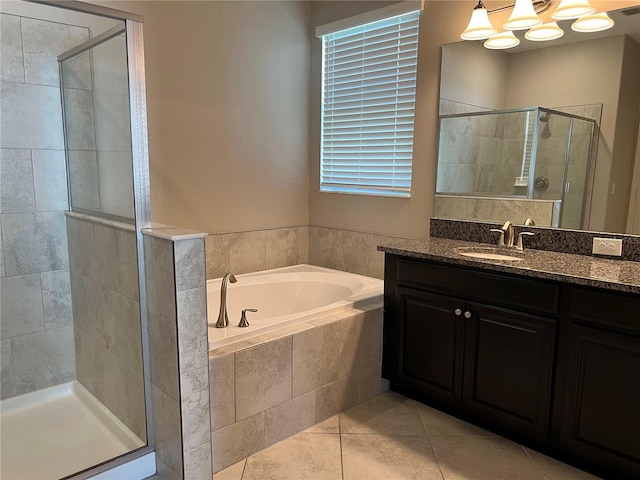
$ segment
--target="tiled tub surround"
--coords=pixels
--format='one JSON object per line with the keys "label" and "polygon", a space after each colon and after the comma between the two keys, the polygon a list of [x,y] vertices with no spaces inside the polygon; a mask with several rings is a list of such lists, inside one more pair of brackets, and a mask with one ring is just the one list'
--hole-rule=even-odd
{"label": "tiled tub surround", "polygon": [[152,414],[155,431],[156,462],[158,478],[172,480],[211,480],[211,462],[209,385],[205,274],[205,253],[204,238],[206,234],[174,228],[154,228],[144,231],[147,297],[148,305],[153,410]]}
{"label": "tiled tub surround", "polygon": [[462,219],[481,219],[485,221],[499,221],[506,218],[524,218],[530,216],[536,219],[536,223],[541,226],[558,226],[561,200],[533,200],[516,198],[484,197],[460,195],[444,195],[436,194],[434,201],[434,216]]}
{"label": "tiled tub surround", "polygon": [[526,249],[522,252],[505,249],[505,253],[522,257],[521,261],[488,260],[477,258],[469,258],[458,253],[457,249],[490,245],[466,241],[432,237],[421,241],[413,240],[386,243],[379,247],[381,251],[396,255],[433,260],[449,264],[470,267],[480,267],[484,270],[511,273],[533,278],[544,279],[623,292],[640,293],[640,263],[621,260],[616,260],[548,251]]}
{"label": "tiled tub surround", "polygon": [[350,310],[213,350],[209,354],[211,395],[211,441],[215,473],[262,449],[326,419],[385,390],[389,386],[381,377],[382,304],[374,303],[368,306]]}
{"label": "tiled tub surround", "polygon": [[219,278],[228,272],[241,274],[306,263],[382,279],[384,268],[384,256],[376,250],[377,244],[399,238],[390,236],[314,226],[299,226],[283,228],[220,234],[210,234],[206,240],[207,262],[207,279]]}
{"label": "tiled tub surround", "polygon": [[77,374],[74,356],[71,297],[64,211],[68,208],[66,175],[57,55],[89,38],[89,31],[85,28],[0,13],[1,98],[0,107],[0,135],[2,142],[0,153],[0,227],[1,327],[0,331],[1,373],[0,397],[4,399],[73,380]]}
{"label": "tiled tub surround", "polygon": [[146,428],[142,366],[142,346],[135,227],[129,225],[71,212],[66,213],[69,250],[77,380],[142,440],[146,442]]}
{"label": "tiled tub surround", "polygon": [[[599,232],[580,231],[563,229],[556,229],[533,226],[514,225],[516,233],[529,230],[536,235],[525,239],[525,248],[588,256],[592,255],[593,238],[619,238],[623,239],[622,257],[612,257],[616,260],[640,262],[640,236]],[[502,223],[455,220],[440,218],[431,218],[430,225],[430,236],[472,242],[497,244],[497,235],[489,230],[493,228],[501,228]],[[505,218],[504,220],[510,220],[518,222],[518,220]]]}

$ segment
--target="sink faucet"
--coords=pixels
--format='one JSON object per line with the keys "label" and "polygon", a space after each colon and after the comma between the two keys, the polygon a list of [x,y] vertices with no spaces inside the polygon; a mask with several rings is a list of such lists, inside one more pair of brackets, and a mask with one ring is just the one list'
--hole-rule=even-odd
{"label": "sink faucet", "polygon": [[505,237],[505,242],[509,248],[513,247],[514,245],[514,230],[512,222],[511,222],[507,220],[504,224],[501,229],[506,234]]}
{"label": "sink faucet", "polygon": [[223,278],[221,287],[220,306],[219,315],[216,324],[216,328],[223,328],[229,326],[229,321],[227,311],[226,302],[227,284],[228,282],[235,283],[238,281],[233,274],[229,272],[230,273],[225,274]]}
{"label": "sink faucet", "polygon": [[492,229],[489,231],[500,233],[500,237],[498,241],[498,246],[502,246],[513,247],[514,245],[514,230],[513,225],[510,221],[506,221],[503,226],[499,229]]}

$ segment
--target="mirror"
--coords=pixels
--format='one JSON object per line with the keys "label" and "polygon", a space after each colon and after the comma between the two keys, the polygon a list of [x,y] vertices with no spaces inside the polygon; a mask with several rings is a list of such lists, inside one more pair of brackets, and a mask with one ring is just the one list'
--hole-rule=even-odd
{"label": "mirror", "polygon": [[[537,224],[565,228],[633,234],[627,226],[631,199],[639,185],[633,179],[640,169],[640,156],[636,150],[639,126],[640,108],[640,8],[634,7],[608,13],[616,23],[612,29],[597,33],[576,33],[571,30],[572,20],[558,23],[566,33],[561,39],[547,42],[533,42],[523,39],[523,32],[515,32],[522,40],[518,47],[506,50],[488,50],[480,42],[464,41],[443,46],[442,53],[438,171],[434,216],[458,219],[524,222],[527,217],[541,220]],[[505,183],[499,177],[510,171],[508,189],[497,194],[470,190],[469,185]],[[545,187],[545,181],[549,183],[545,195],[536,192],[535,185]],[[482,165],[490,162],[497,163],[490,169]],[[592,123],[594,127],[592,136],[586,134]],[[550,218],[542,218],[541,211],[549,212]],[[475,172],[475,177],[470,180],[467,172]],[[513,130],[521,132],[516,140]],[[451,164],[466,162],[464,166]]]}

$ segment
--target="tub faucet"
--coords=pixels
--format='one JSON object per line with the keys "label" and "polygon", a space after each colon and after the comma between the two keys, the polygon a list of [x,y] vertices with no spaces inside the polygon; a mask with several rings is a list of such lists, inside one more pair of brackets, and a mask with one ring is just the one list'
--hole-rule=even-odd
{"label": "tub faucet", "polygon": [[227,286],[228,282],[235,283],[238,281],[233,274],[229,272],[230,273],[225,274],[222,280],[220,300],[220,306],[219,315],[216,324],[216,328],[223,328],[228,326],[229,322],[226,304],[226,300]]}

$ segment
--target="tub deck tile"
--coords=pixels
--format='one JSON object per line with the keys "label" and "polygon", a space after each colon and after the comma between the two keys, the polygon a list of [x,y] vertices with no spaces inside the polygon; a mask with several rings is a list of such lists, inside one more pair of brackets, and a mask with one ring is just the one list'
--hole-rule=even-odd
{"label": "tub deck tile", "polygon": [[266,342],[276,340],[282,338],[286,336],[291,336],[297,333],[305,331],[317,327],[310,323],[304,323],[281,329],[256,337],[259,340],[266,343]]}
{"label": "tub deck tile", "polygon": [[210,360],[213,358],[219,357],[244,350],[264,343],[265,342],[257,338],[251,338],[220,347],[214,349],[209,351],[209,356]]}

